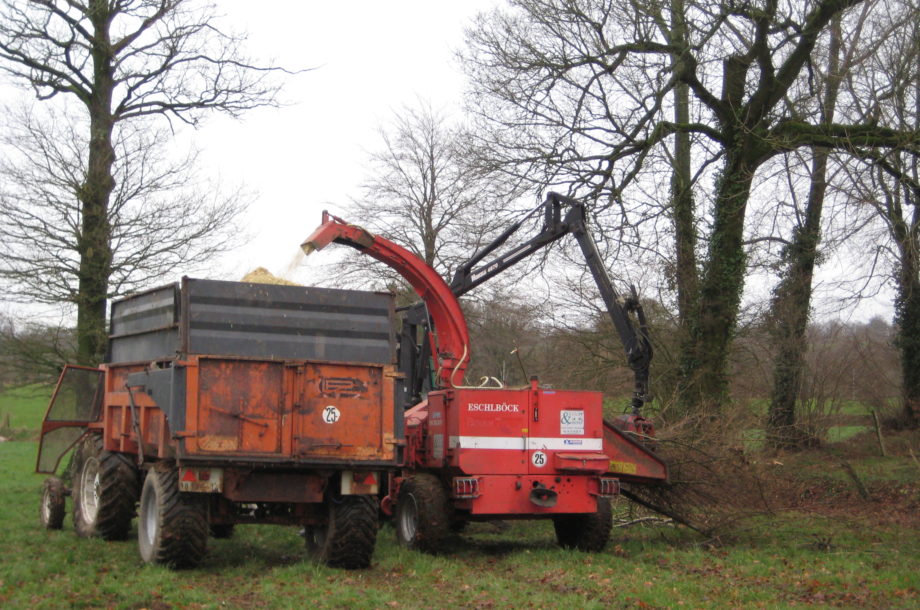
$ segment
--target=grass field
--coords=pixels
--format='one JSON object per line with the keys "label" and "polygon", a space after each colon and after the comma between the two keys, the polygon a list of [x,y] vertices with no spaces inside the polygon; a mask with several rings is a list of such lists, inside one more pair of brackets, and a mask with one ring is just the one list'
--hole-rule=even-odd
{"label": "grass field", "polygon": [[45,386],[35,386],[29,385],[0,392],[0,428],[4,428],[8,421],[9,428],[0,431],[0,435],[12,436],[14,438],[27,438],[35,436],[47,408],[52,388]]}
{"label": "grass field", "polygon": [[[662,524],[617,529],[603,553],[594,554],[560,550],[554,543],[550,523],[473,524],[446,554],[434,557],[398,548],[392,528],[385,525],[380,531],[372,569],[348,573],[311,564],[295,527],[241,526],[230,540],[210,540],[210,552],[200,569],[178,572],[142,564],[133,539],[120,543],[75,537],[68,518],[62,531],[43,530],[37,518],[41,477],[32,473],[37,445],[32,441],[0,442],[0,480],[5,484],[0,516],[0,608],[280,608],[325,607],[618,608],[798,607],[913,608],[920,606],[920,535],[916,520],[876,519],[875,514],[891,510],[883,499],[848,510],[784,512],[751,520],[729,538],[710,542],[685,529]],[[869,483],[881,478],[907,481],[907,492],[917,494],[917,472],[909,459],[873,459],[853,463]],[[29,422],[32,415],[28,407],[16,407],[17,421]],[[815,453],[811,455],[816,470],[826,470]],[[626,504],[617,507],[625,518]]]}

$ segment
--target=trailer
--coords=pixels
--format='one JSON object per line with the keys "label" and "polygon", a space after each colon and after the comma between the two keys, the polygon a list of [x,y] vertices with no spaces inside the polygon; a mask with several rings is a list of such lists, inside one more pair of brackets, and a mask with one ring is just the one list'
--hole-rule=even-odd
{"label": "trailer", "polygon": [[74,526],[79,536],[99,536],[108,540],[127,538],[136,514],[139,551],[144,561],[180,568],[197,566],[205,555],[208,536],[228,537],[236,524],[261,523],[296,525],[304,528],[308,553],[319,562],[342,568],[364,568],[370,565],[378,527],[378,493],[384,474],[403,461],[403,417],[394,400],[396,379],[393,295],[383,293],[182,278],[181,282],[113,302],[106,362],[97,368],[66,366],[43,421],[36,472],[55,475],[67,454],[72,455],[69,480],[53,476],[44,483],[40,516],[46,527],[61,528],[67,494],[72,496]]}
{"label": "trailer", "polygon": [[[587,227],[586,207],[578,201],[552,192],[543,202],[461,266],[449,285],[433,269],[403,247],[324,212],[322,224],[301,245],[307,254],[335,243],[351,247],[390,266],[406,279],[422,300],[404,309],[400,330],[398,402],[403,406],[407,453],[399,471],[389,478],[381,509],[394,516],[398,541],[406,547],[437,552],[453,529],[461,528],[466,521],[501,519],[552,519],[560,546],[598,552],[607,543],[611,528],[611,500],[621,494],[621,485],[653,485],[667,479],[667,467],[654,453],[654,426],[640,412],[648,397],[648,372],[652,354],[643,311],[634,290],[624,299],[615,291]],[[596,282],[635,376],[635,387],[628,412],[612,421],[603,420],[601,393],[543,387],[535,377],[523,388],[464,386],[464,373],[471,356],[469,333],[458,297],[566,235],[574,235]],[[543,214],[542,229],[533,237],[500,255],[494,254],[522,227],[525,219]]]}

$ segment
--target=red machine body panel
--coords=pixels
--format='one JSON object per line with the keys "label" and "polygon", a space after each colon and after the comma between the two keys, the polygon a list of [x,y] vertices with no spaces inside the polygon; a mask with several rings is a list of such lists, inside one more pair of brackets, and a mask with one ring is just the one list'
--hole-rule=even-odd
{"label": "red machine body panel", "polygon": [[603,451],[602,425],[602,396],[600,392],[578,391],[560,391],[545,389],[539,389],[531,393],[533,401],[528,443],[529,456],[529,473],[536,474],[559,471],[559,466],[567,464],[569,460],[559,460],[558,456],[572,454],[576,456]]}
{"label": "red machine body panel", "polygon": [[514,474],[525,472],[527,459],[526,442],[530,409],[530,391],[522,389],[461,389],[448,392],[448,447],[451,451],[449,464],[465,474]]}
{"label": "red machine body panel", "polygon": [[633,440],[629,435],[611,424],[604,423],[604,453],[609,459],[607,471],[612,475],[627,481],[646,482],[667,479],[667,465],[646,447]]}
{"label": "red machine body panel", "polygon": [[[456,506],[478,516],[491,515],[532,517],[542,515],[592,513],[597,510],[597,498],[600,486],[598,477],[543,475],[483,475],[478,478],[478,496],[475,498],[456,500]],[[533,503],[530,498],[531,491],[540,485],[555,492],[558,496],[554,506],[540,506]]]}
{"label": "red machine body panel", "polygon": [[[432,392],[429,396],[428,434],[430,450],[426,466],[448,465],[465,474],[525,474],[544,475],[562,472],[556,464],[566,464],[574,458],[603,452],[603,426],[600,393],[583,391],[558,391],[534,387],[514,389],[461,389]],[[447,448],[443,458],[437,448],[445,441]],[[604,473],[605,469],[593,469]]]}

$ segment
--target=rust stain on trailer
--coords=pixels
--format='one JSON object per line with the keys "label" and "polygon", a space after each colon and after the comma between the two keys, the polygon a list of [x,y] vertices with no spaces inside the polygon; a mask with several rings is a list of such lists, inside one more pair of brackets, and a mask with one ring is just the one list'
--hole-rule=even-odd
{"label": "rust stain on trailer", "polygon": [[339,457],[343,459],[358,458],[386,459],[393,452],[381,442],[385,434],[391,431],[387,421],[392,410],[392,380],[384,376],[382,368],[322,363],[307,363],[303,377],[303,385],[295,433],[296,452],[300,455]]}
{"label": "rust stain on trailer", "polygon": [[232,451],[260,454],[276,454],[281,452],[282,446],[281,416],[284,411],[283,385],[284,367],[282,362],[202,358],[199,362],[198,425],[201,436],[198,440],[198,448],[203,451],[225,452]]}
{"label": "rust stain on trailer", "polygon": [[201,449],[207,451],[227,452],[228,451],[237,451],[240,445],[238,437],[233,436],[205,436],[198,439],[198,444]]}

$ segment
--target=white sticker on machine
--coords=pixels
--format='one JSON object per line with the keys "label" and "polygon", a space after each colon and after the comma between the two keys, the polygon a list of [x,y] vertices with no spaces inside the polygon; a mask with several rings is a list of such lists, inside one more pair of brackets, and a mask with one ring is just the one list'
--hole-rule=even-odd
{"label": "white sticker on machine", "polygon": [[562,435],[584,435],[584,411],[580,409],[569,409],[560,411],[560,431]]}
{"label": "white sticker on machine", "polygon": [[322,414],[323,421],[328,424],[335,424],[340,418],[340,413],[339,409],[334,406],[329,405],[325,407]]}
{"label": "white sticker on machine", "polygon": [[541,468],[545,466],[547,462],[547,457],[545,453],[541,451],[536,451],[531,455],[532,464],[537,467]]}

